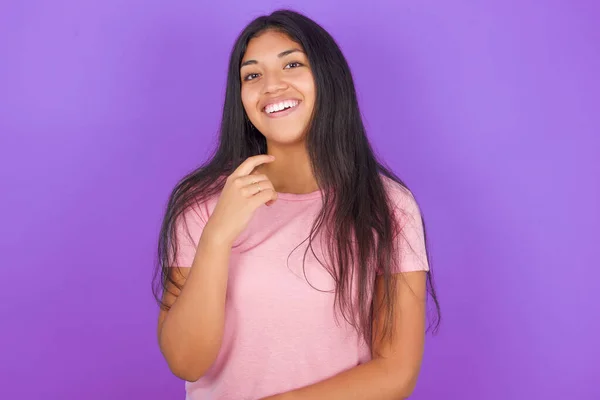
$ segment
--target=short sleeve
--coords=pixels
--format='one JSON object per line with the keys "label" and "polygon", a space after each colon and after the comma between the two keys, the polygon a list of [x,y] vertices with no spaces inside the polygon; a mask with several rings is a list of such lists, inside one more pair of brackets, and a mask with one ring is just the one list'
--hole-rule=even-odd
{"label": "short sleeve", "polygon": [[[419,271],[429,271],[429,262],[427,257],[424,228],[422,222],[420,209],[412,193],[406,189],[401,188],[394,190],[393,197],[394,209],[393,216],[397,219],[398,225],[398,231],[394,236],[396,250],[398,253],[398,264],[392,267],[392,273]],[[381,268],[377,274],[382,273]]]}
{"label": "short sleeve", "polygon": [[207,218],[202,206],[197,206],[186,209],[176,220],[175,225],[175,235],[173,238],[173,244],[176,248],[176,257],[171,265],[174,267],[191,267],[193,263],[199,241],[206,223]]}

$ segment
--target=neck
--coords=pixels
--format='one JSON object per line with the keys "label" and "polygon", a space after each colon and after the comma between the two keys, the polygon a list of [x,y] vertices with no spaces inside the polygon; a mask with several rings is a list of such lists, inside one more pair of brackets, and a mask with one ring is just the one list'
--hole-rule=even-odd
{"label": "neck", "polygon": [[262,165],[257,168],[257,172],[265,174],[273,184],[277,192],[284,193],[302,194],[314,192],[319,189],[310,165],[310,158],[303,142],[302,144],[292,147],[281,147],[268,144],[268,149],[267,154],[275,156],[275,161]]}

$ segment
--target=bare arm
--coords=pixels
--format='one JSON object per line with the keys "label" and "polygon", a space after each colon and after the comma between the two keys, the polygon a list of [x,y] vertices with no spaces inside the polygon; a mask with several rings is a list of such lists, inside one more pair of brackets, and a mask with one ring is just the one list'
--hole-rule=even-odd
{"label": "bare arm", "polygon": [[165,293],[162,301],[171,306],[169,310],[161,310],[158,325],[159,346],[172,372],[177,376],[187,381],[195,381],[204,375],[217,358],[221,346],[224,327],[226,294],[230,253],[235,238],[244,230],[253,214],[259,206],[272,204],[278,197],[269,179],[264,175],[254,173],[255,168],[261,164],[274,161],[273,156],[259,155],[247,159],[229,176],[213,212],[206,224],[199,238],[191,268],[168,267],[169,273],[182,289],[178,291],[172,284]]}
{"label": "bare arm", "polygon": [[170,287],[177,296],[165,292],[164,302],[172,306],[169,311],[164,310],[160,311],[158,328],[159,346],[172,372],[177,376],[187,381],[197,381],[213,363],[217,357],[221,344],[224,322],[225,297],[228,277],[228,266],[231,247],[226,244],[219,244],[203,236],[200,240],[197,253],[191,268],[172,268],[171,273],[175,281],[184,285],[179,294],[176,287]]}
{"label": "bare arm", "polygon": [[[426,274],[422,271],[402,273],[395,279],[398,290],[397,306],[394,319],[394,339],[383,340],[376,336],[373,341],[373,359],[318,383],[295,390],[262,399],[267,400],[339,399],[348,400],[354,399],[359,400],[398,400],[407,399],[411,394],[416,384],[420,369],[424,345],[426,284]],[[381,280],[379,278],[376,287],[376,301],[380,302],[383,295]],[[377,326],[383,322],[380,317],[372,322]]]}

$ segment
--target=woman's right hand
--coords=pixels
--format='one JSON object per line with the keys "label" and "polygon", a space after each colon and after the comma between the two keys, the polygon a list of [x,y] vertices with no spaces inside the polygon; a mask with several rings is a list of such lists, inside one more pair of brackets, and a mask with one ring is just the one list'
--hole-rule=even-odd
{"label": "woman's right hand", "polygon": [[206,224],[203,235],[218,243],[232,245],[236,238],[247,226],[256,209],[264,204],[270,205],[277,200],[277,193],[266,175],[253,173],[257,166],[274,161],[274,157],[267,155],[258,155],[247,158],[227,179],[214,210]]}

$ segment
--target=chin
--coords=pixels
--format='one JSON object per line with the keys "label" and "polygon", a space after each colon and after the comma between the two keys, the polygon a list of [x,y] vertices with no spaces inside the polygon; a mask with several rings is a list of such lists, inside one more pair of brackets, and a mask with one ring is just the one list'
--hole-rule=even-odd
{"label": "chin", "polygon": [[281,133],[274,135],[265,135],[267,141],[273,144],[286,145],[295,145],[304,142],[305,138],[303,135],[286,135]]}
{"label": "chin", "polygon": [[287,130],[280,130],[276,131],[266,130],[261,130],[261,132],[269,142],[276,144],[289,145],[301,143],[305,140],[306,135],[303,133],[304,129],[291,129]]}

